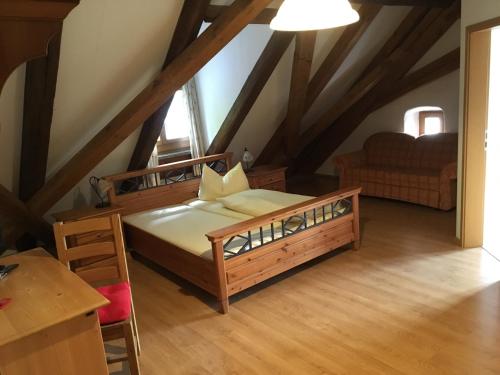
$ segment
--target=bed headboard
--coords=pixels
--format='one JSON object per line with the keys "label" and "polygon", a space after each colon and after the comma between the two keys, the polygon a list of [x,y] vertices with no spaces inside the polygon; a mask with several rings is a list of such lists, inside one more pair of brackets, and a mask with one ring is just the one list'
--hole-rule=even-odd
{"label": "bed headboard", "polygon": [[201,176],[199,172],[204,163],[219,173],[224,174],[231,168],[232,152],[225,153],[167,164],[152,168],[128,172],[105,177],[103,179],[110,183],[111,187],[107,194],[110,204],[123,206],[122,216],[134,213],[181,203],[189,199],[197,197]]}

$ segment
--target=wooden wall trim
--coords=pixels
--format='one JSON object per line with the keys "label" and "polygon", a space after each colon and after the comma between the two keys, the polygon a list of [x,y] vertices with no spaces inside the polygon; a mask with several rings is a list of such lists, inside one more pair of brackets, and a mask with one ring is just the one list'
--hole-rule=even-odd
{"label": "wooden wall trim", "polygon": [[296,33],[282,32],[274,32],[260,56],[225,119],[207,150],[207,155],[217,154],[225,151],[241,126],[277,65],[288,48]]}
{"label": "wooden wall trim", "polygon": [[231,40],[258,14],[269,4],[272,0],[236,0],[225,13],[212,24],[162,72],[158,75],[156,79],[140,93],[119,113],[63,167],[29,200],[28,205],[33,212],[43,214],[93,169],[100,162],[159,108],[173,93],[190,79]]}
{"label": "wooden wall trim", "polygon": [[[196,39],[200,30],[203,20],[204,15],[211,0],[186,0],[181,11],[162,69],[163,70],[183,51]],[[164,121],[167,115],[174,97],[172,94],[157,111],[144,122],[142,129],[129,163],[128,170],[136,170],[146,168],[147,165],[163,127]]]}

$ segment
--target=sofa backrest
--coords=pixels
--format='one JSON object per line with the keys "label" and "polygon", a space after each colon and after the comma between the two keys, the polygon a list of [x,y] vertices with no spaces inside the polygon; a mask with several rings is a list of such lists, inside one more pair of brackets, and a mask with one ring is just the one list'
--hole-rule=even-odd
{"label": "sofa backrest", "polygon": [[414,149],[411,158],[411,166],[419,168],[431,169],[435,170],[440,169],[450,162],[456,162],[458,153],[458,133],[441,133],[439,134],[422,136],[416,139],[414,143]]}
{"label": "sofa backrest", "polygon": [[388,167],[410,167],[410,157],[415,139],[411,136],[404,133],[384,132],[382,133],[377,133],[369,137],[365,142],[363,147],[365,152],[367,164],[371,166]]}
{"label": "sofa backrest", "polygon": [[422,136],[416,139],[406,133],[384,132],[372,135],[365,141],[364,148],[367,164],[371,166],[386,167],[420,168],[431,169],[440,169],[447,164],[457,160],[458,136],[456,133],[444,133],[433,135],[428,135]]}

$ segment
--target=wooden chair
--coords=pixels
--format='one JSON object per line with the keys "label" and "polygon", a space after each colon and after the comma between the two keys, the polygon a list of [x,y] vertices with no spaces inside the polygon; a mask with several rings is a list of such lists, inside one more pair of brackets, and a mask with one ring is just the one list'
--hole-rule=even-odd
{"label": "wooden chair", "polygon": [[[104,342],[124,338],[128,354],[106,358],[109,364],[128,360],[130,369],[132,375],[140,374],[138,359],[140,352],[140,347],[132,298],[129,287],[129,280],[121,222],[119,215],[115,214],[110,216],[64,223],[58,222],[53,225],[59,260],[88,283],[94,286],[113,303],[98,311],[101,321],[101,329]],[[74,242],[75,236],[90,235],[94,238],[93,242],[82,245]],[[117,321],[113,321],[113,315],[117,309],[121,318]],[[122,295],[112,294],[106,294],[110,290],[114,293],[120,292]],[[110,321],[103,323],[103,319]],[[123,297],[128,298],[125,302]],[[119,308],[125,306],[124,310]]]}

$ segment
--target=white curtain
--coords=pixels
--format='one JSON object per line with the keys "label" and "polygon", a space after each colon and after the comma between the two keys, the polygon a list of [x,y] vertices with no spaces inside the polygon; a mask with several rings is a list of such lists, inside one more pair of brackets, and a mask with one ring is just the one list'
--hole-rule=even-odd
{"label": "white curtain", "polygon": [[[159,166],[159,162],[158,151],[156,145],[155,145],[154,149],[148,162],[147,169],[153,168]],[[159,174],[156,174],[152,175],[147,175],[149,186],[155,186],[158,184],[156,183],[160,181],[160,176]]]}
{"label": "white curtain", "polygon": [[[192,158],[204,157],[204,152],[202,138],[202,134],[198,96],[195,79],[193,78],[184,85],[183,89],[185,93],[186,103],[189,109],[191,127],[190,130],[190,145]],[[201,175],[201,170],[200,166],[195,166],[194,171],[195,175]]]}

